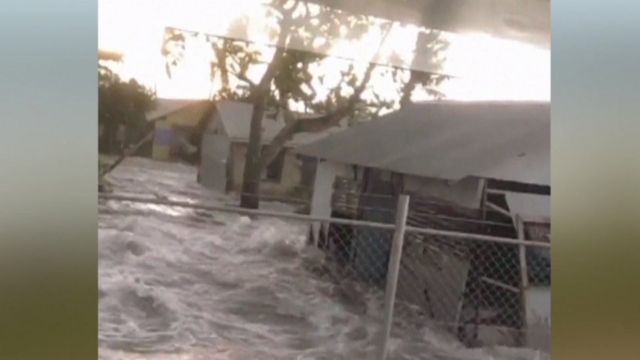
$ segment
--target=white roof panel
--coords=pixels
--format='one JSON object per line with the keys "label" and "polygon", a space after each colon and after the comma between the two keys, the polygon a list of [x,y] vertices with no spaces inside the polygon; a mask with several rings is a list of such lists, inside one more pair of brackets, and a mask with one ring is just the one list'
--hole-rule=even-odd
{"label": "white roof panel", "polygon": [[439,101],[412,104],[377,120],[357,125],[344,131],[298,148],[297,152],[305,155],[347,163],[389,170],[400,173],[456,180],[469,176],[477,176],[548,185],[550,181],[549,161],[550,153],[550,105],[546,102],[469,102]]}

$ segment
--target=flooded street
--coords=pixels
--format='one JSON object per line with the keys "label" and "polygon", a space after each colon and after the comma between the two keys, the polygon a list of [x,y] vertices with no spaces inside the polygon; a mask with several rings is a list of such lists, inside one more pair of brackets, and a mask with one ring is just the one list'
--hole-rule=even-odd
{"label": "flooded street", "polygon": [[[162,206],[101,200],[99,219],[99,335],[101,359],[235,359],[374,359],[382,324],[382,292],[347,282],[339,283],[319,270],[327,267],[323,254],[306,245],[307,228],[304,223],[273,218],[251,218],[239,215]],[[196,169],[184,165],[154,162],[142,159],[128,159],[109,176],[115,193],[221,205],[234,203],[233,199],[203,188],[196,183]],[[533,351],[500,348],[482,349],[466,349],[445,333],[429,327],[428,321],[407,309],[398,309],[392,334],[390,359],[549,359]],[[286,209],[284,205],[267,203],[267,207]]]}

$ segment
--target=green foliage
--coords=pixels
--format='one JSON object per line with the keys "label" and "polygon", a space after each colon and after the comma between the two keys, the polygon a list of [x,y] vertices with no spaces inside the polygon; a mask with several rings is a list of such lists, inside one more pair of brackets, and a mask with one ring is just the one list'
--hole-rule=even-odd
{"label": "green foliage", "polygon": [[[270,63],[277,69],[270,83],[267,104],[278,112],[284,106],[312,114],[321,115],[337,111],[351,100],[351,96],[366,77],[367,64],[359,64],[349,60],[333,58],[325,55],[334,44],[327,39],[358,40],[371,30],[377,28],[383,33],[389,30],[390,23],[362,15],[348,14],[325,7],[320,7],[299,1],[273,1],[266,5],[265,15],[274,25],[268,34],[274,42],[281,38],[286,40],[281,45],[281,56],[274,58],[276,48],[241,40],[211,36],[206,37],[215,54],[211,64],[211,79],[222,84],[214,95],[214,99],[249,99]],[[355,106],[350,106],[349,118],[366,119],[398,107],[411,96],[418,87],[437,98],[443,96],[432,88],[446,77],[430,73],[420,73],[404,68],[377,65],[372,69],[370,80],[366,82]],[[174,67],[179,66],[187,50],[187,38],[203,35],[178,29],[166,29],[164,46],[168,72]],[[435,31],[416,41],[419,52],[433,54],[435,59],[448,46]],[[248,19],[242,18],[231,25],[231,34],[247,34]],[[311,51],[300,51],[295,48],[311,49]]]}
{"label": "green foliage", "polygon": [[141,136],[146,126],[145,113],[153,108],[155,94],[134,80],[122,81],[119,76],[105,66],[99,64],[98,73],[98,121],[103,133],[99,138],[99,146],[101,151],[111,152],[115,151],[114,144],[116,133],[119,126],[123,125],[127,130],[129,136],[137,137]]}
{"label": "green foliage", "polygon": [[126,125],[133,122],[139,122],[145,119],[144,116],[146,112],[152,109],[155,97],[154,93],[140,84],[134,78],[126,82],[121,80],[118,75],[105,68],[99,70],[99,123],[113,122]]}

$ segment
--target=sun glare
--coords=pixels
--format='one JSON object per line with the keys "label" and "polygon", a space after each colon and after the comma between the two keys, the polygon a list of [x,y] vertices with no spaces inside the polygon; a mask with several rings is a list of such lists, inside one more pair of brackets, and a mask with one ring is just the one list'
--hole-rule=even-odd
{"label": "sun glare", "polygon": [[[172,98],[208,98],[216,85],[210,78],[211,49],[203,41],[191,43],[185,55],[184,66],[169,78],[166,73],[164,60],[160,51],[165,27],[174,27],[212,35],[247,36],[253,41],[266,44],[272,41],[267,30],[273,27],[273,20],[266,16],[260,0],[233,0],[233,7],[225,0],[99,0],[99,49],[121,52],[124,60],[118,71],[123,78],[134,78],[156,91],[159,97]],[[442,32],[440,36],[450,44],[444,54],[445,61],[437,71],[456,77],[443,84],[440,90],[450,99],[463,100],[550,100],[550,51],[513,41],[498,39],[485,34],[455,34]],[[419,31],[426,31],[413,26],[396,23],[381,47],[380,58],[398,65],[424,67],[419,70],[435,71],[429,63],[411,62],[415,49],[415,40]],[[333,40],[330,53],[341,58],[370,61],[383,35],[376,26],[372,31],[359,41]],[[228,33],[232,23],[241,19],[248,20],[247,34]],[[329,61],[322,66],[337,66],[338,61]],[[327,78],[327,84],[335,79]]]}

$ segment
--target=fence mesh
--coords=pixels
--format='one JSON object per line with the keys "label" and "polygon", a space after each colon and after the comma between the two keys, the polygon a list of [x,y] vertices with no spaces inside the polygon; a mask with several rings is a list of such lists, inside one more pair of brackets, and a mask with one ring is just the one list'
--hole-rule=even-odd
{"label": "fence mesh", "polygon": [[[523,238],[537,242],[519,245],[468,238],[463,234],[484,235],[514,239],[519,238],[518,226],[511,217],[505,217],[503,213],[492,209],[470,210],[433,198],[416,197],[411,200],[407,223],[411,227],[405,235],[397,287],[396,312],[402,309],[414,309],[413,316],[421,316],[427,324],[443,328],[467,346],[498,345],[549,348],[550,328],[548,321],[548,295],[550,284],[550,261],[549,248],[537,244],[549,241],[549,222],[523,222]],[[328,232],[329,241],[320,241],[320,246],[330,250],[350,271],[361,279],[379,285],[386,274],[393,232],[376,228],[358,229],[345,225],[331,225]],[[334,192],[333,207],[339,213],[390,224],[395,216],[395,198],[373,194],[356,194],[343,190]],[[460,236],[432,235],[418,229],[431,229],[455,232]]]}
{"label": "fence mesh", "polygon": [[324,223],[320,232],[317,246],[332,256],[331,257],[342,270],[344,275],[362,282],[368,285],[384,288],[388,263],[388,258],[394,231],[393,229],[375,228],[364,225],[351,225],[343,223]]}
{"label": "fence mesh", "polygon": [[[495,344],[515,346],[543,346],[533,343],[528,337],[544,338],[549,335],[549,329],[535,325],[540,319],[532,318],[527,308],[537,304],[530,304],[531,292],[537,288],[549,290],[550,282],[550,266],[548,258],[548,249],[535,246],[526,246],[524,270],[520,261],[521,246],[483,241],[425,236],[409,231],[406,236],[398,283],[397,301],[418,305],[432,322],[445,328],[468,346]],[[528,286],[522,284],[524,275]]]}

